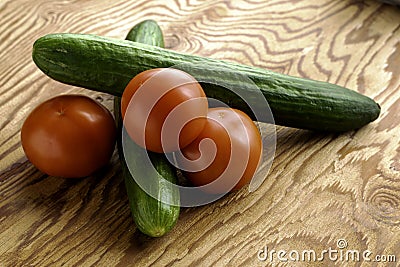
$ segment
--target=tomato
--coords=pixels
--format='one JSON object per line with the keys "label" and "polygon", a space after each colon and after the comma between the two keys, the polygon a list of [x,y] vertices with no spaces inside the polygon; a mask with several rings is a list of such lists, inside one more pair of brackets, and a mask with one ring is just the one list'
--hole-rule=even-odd
{"label": "tomato", "polygon": [[202,88],[195,78],[185,72],[171,68],[160,68],[156,69],[151,69],[138,74],[128,84],[123,93],[121,103],[121,111],[124,121],[124,125],[130,137],[140,146],[154,152],[172,152],[184,147],[192,142],[204,127],[208,108],[208,101]]}
{"label": "tomato", "polygon": [[210,185],[201,189],[209,193],[223,194],[233,190],[237,190],[249,183],[256,171],[261,159],[262,149],[262,143],[261,136],[257,128],[251,119],[244,113],[238,110],[229,108],[210,108],[207,117],[207,121],[205,126],[194,142],[182,149],[180,153],[176,153],[177,161],[180,168],[184,170],[184,175],[196,186]]}
{"label": "tomato", "polygon": [[35,108],[26,119],[23,124],[21,131],[21,138],[22,146],[27,157],[39,170],[49,175],[70,178],[75,178],[88,176],[104,165],[108,163],[115,147],[116,133],[116,127],[111,113],[102,105],[88,97],[79,95],[61,95],[46,101]]}

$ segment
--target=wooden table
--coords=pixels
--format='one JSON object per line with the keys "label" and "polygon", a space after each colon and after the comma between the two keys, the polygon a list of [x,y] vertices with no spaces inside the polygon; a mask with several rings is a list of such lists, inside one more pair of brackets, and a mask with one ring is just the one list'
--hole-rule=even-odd
{"label": "wooden table", "polygon": [[[191,1],[122,1],[76,0],[54,1],[32,0],[1,0],[0,5],[0,223],[0,266],[262,266],[271,265],[271,250],[287,252],[278,259],[278,253],[272,254],[273,262],[289,266],[330,266],[334,264],[353,266],[377,266],[376,262],[345,260],[345,253],[371,251],[366,256],[372,260],[378,255],[387,260],[400,259],[400,9],[374,1],[349,0]],[[50,177],[40,172],[27,161],[20,144],[20,128],[25,118],[34,107],[48,98],[64,93],[78,93],[91,96],[112,109],[112,96],[58,83],[45,76],[30,59],[33,41],[46,33],[61,32],[88,33],[123,39],[133,25],[145,19],[155,19],[164,30],[166,46],[172,50],[263,67],[277,72],[335,83],[370,96],[382,106],[380,119],[356,131],[339,134],[323,134],[277,126],[277,145],[275,159],[267,179],[259,189],[252,193],[242,190],[206,206],[182,209],[177,226],[166,236],[156,239],[148,238],[137,231],[131,217],[117,154],[103,172],[85,179],[72,180]],[[319,259],[325,249],[333,254],[324,253],[324,261],[308,260],[308,253],[315,251]],[[386,263],[381,266],[395,266],[397,263]]]}

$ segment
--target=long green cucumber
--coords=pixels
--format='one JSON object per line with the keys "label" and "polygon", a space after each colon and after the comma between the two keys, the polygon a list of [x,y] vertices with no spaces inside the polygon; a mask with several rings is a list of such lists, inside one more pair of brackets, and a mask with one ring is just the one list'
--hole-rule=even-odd
{"label": "long green cucumber", "polygon": [[[121,95],[126,85],[133,76],[147,69],[177,66],[195,76],[200,81],[213,81],[202,84],[207,97],[218,99],[226,103],[232,107],[240,109],[252,115],[251,111],[246,103],[240,97],[225,88],[236,88],[237,92],[258,98],[258,94],[253,94],[254,84],[259,88],[269,104],[276,124],[286,126],[313,130],[332,131],[338,132],[357,129],[376,119],[380,113],[380,106],[372,99],[354,91],[334,84],[290,76],[255,67],[224,61],[185,54],[149,45],[93,35],[62,33],[60,34],[49,34],[40,38],[34,43],[32,56],[35,63],[43,72],[52,78],[61,82],[109,93],[117,96]],[[235,76],[246,77],[251,80],[239,82]]]}
{"label": "long green cucumber", "polygon": [[[158,177],[154,177],[157,184],[154,184],[152,188],[157,191],[160,199],[158,200],[149,195],[139,187],[133,178],[128,168],[125,156],[123,152],[121,135],[118,139],[118,150],[130,206],[131,212],[136,225],[140,231],[152,237],[158,237],[163,235],[170,231],[176,223],[178,219],[180,211],[179,203],[180,199],[179,194],[179,190],[171,186],[167,181],[177,183],[176,170],[169,163],[164,154],[154,153],[143,149],[137,146],[133,141],[126,139],[124,145],[128,159],[134,161],[129,164],[137,165],[135,169],[140,170],[142,159],[148,155],[158,173]],[[126,38],[128,40],[164,47],[164,42],[162,32],[156,21],[146,20],[135,25],[128,34]],[[120,97],[114,97],[114,114],[120,134],[122,130],[122,123],[120,105]],[[150,175],[146,173],[139,173],[135,175]],[[176,205],[170,205],[165,203],[173,203]]]}

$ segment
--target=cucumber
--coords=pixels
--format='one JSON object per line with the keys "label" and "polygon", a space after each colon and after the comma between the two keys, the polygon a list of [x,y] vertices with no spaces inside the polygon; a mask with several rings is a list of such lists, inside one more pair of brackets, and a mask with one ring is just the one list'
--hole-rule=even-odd
{"label": "cucumber", "polygon": [[[135,75],[145,70],[153,68],[177,66],[181,69],[193,75],[200,81],[214,81],[202,84],[207,97],[223,101],[230,106],[241,110],[252,116],[252,112],[244,101],[225,87],[236,88],[239,93],[257,97],[252,91],[254,87],[253,83],[257,85],[268,102],[276,124],[286,126],[313,130],[339,132],[357,129],[376,119],[380,113],[380,106],[370,98],[354,91],[334,84],[290,76],[259,68],[219,60],[184,54],[149,45],[93,35],[62,33],[60,34],[47,34],[34,42],[32,56],[37,66],[46,74],[52,78],[61,82],[120,96],[130,79]],[[236,75],[248,77],[252,82],[242,81],[238,86],[238,79],[232,79]]]}
{"label": "cucumber", "polygon": [[[179,200],[180,202],[179,190],[175,187],[165,181],[177,183],[176,171],[163,154],[154,153],[141,148],[129,139],[125,141],[125,146],[126,152],[133,161],[131,164],[136,164],[136,169],[140,169],[141,160],[148,155],[159,175],[155,180],[157,184],[152,185],[152,189],[157,191],[160,200],[153,198],[140,188],[132,176],[129,170],[123,153],[121,136],[118,137],[118,150],[130,206],[132,216],[138,229],[143,233],[152,237],[159,237],[165,234],[171,230],[177,222],[180,213]],[[134,26],[128,34],[126,38],[128,40],[145,43],[158,46],[164,46],[162,31],[156,22],[152,20],[146,20]],[[119,133],[122,131],[122,123],[120,107],[120,97],[114,97],[114,113]],[[146,173],[138,173],[135,175],[149,175]],[[135,150],[135,154],[129,152]],[[165,203],[175,203],[171,205]]]}
{"label": "cucumber", "polygon": [[159,26],[156,21],[152,20],[145,20],[137,24],[131,29],[127,35],[126,40],[128,40],[136,42],[155,46],[164,48],[164,40],[161,28]]}
{"label": "cucumber", "polygon": [[389,4],[400,7],[400,0],[380,0],[381,2]]}

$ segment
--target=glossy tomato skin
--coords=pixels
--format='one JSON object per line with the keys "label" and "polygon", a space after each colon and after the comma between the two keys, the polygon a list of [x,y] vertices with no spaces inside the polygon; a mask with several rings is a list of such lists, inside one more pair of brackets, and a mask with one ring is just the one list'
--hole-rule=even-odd
{"label": "glossy tomato skin", "polygon": [[104,106],[88,97],[81,95],[61,95],[46,101],[35,108],[26,119],[23,124],[21,131],[21,140],[22,146],[27,157],[37,168],[48,175],[69,178],[76,178],[88,176],[109,162],[115,146],[116,136],[116,129],[114,120],[111,114]]}
{"label": "glossy tomato skin", "polygon": [[[181,150],[182,154],[177,153],[177,162],[184,171],[184,175],[196,186],[203,186],[213,182],[209,186],[202,188],[205,192],[216,194],[222,194],[239,189],[250,182],[258,167],[262,153],[262,142],[260,133],[252,120],[243,112],[235,109],[227,108],[210,108],[207,117],[207,121],[205,126],[195,141]],[[215,148],[217,152],[212,152]]]}
{"label": "glossy tomato skin", "polygon": [[192,76],[185,72],[171,68],[160,68],[156,69],[151,69],[138,74],[128,84],[123,93],[121,103],[121,111],[124,121],[124,125],[130,137],[139,145],[148,150],[159,153],[164,152],[172,152],[184,147],[192,142],[203,128],[205,124],[208,107],[208,102],[204,92],[199,83]]}

